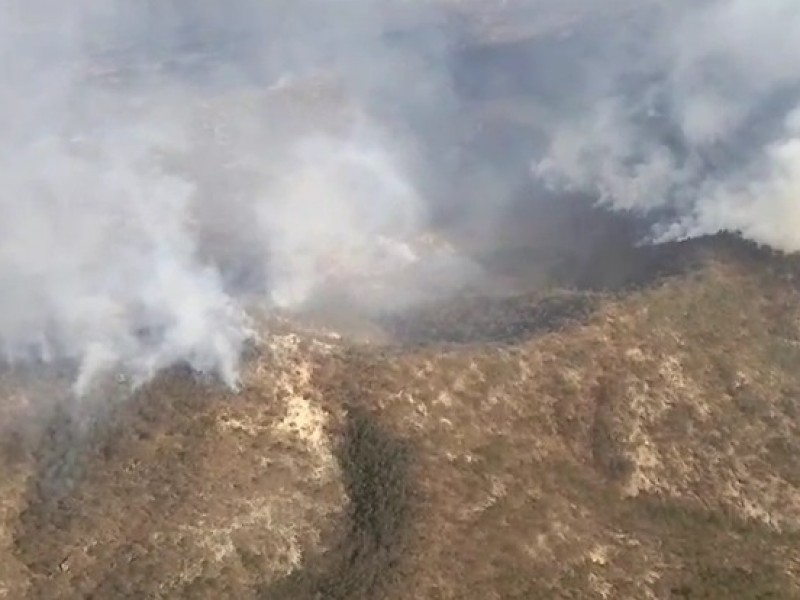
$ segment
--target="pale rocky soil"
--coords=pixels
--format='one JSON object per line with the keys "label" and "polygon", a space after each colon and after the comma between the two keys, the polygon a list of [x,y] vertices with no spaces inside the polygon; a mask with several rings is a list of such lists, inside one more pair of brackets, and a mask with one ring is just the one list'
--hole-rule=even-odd
{"label": "pale rocky soil", "polygon": [[[234,394],[177,369],[116,405],[93,426],[79,409],[46,411],[41,403],[58,391],[58,377],[33,383],[17,372],[4,375],[4,423],[29,423],[32,412],[50,415],[42,426],[5,427],[0,458],[0,598],[800,598],[800,473],[798,460],[800,312],[793,261],[720,242],[700,268],[655,282],[637,291],[593,294],[594,310],[580,312],[576,320],[491,340],[448,342],[359,343],[282,321],[271,322],[262,344],[248,356],[241,390]],[[515,319],[513,305],[496,319]]]}

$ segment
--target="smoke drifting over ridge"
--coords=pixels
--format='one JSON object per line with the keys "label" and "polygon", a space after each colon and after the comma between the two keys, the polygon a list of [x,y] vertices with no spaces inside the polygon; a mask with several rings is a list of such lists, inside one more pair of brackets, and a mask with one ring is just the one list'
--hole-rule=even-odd
{"label": "smoke drifting over ridge", "polygon": [[534,163],[534,173],[553,184],[595,193],[605,206],[649,215],[655,220],[654,239],[662,241],[711,233],[724,229],[740,231],[744,236],[786,251],[800,251],[800,72],[794,63],[800,54],[800,7],[790,0],[718,0],[654,4],[610,25],[586,61],[582,90],[566,102],[572,109],[557,115],[555,125],[548,128],[548,151]]}
{"label": "smoke drifting over ridge", "polygon": [[[404,169],[400,136],[390,136],[370,113],[369,101],[403,83],[394,78],[386,85],[369,70],[394,60],[375,39],[386,24],[374,3],[353,2],[334,7],[324,2],[142,2],[119,0],[106,3],[3,0],[0,17],[4,76],[0,92],[0,126],[4,132],[0,165],[0,343],[8,359],[72,360],[80,364],[79,390],[104,370],[124,369],[140,381],[179,359],[234,383],[239,351],[250,332],[246,310],[257,294],[279,306],[301,305],[324,280],[332,262],[357,256],[361,270],[402,266],[415,258],[400,241],[420,231],[425,208]],[[308,85],[320,106],[294,106],[304,99],[291,97],[297,86]]]}
{"label": "smoke drifting over ridge", "polygon": [[[452,218],[469,220],[503,211],[518,181],[546,182],[552,189],[586,191],[610,208],[646,215],[654,224],[654,239],[665,240],[730,229],[785,250],[800,250],[800,209],[795,195],[800,181],[800,74],[792,62],[800,53],[800,11],[791,0],[674,2],[520,0],[506,3],[366,0],[105,1],[0,0],[0,129],[0,346],[9,360],[67,360],[79,364],[78,389],[84,389],[98,373],[121,369],[144,381],[161,368],[181,360],[234,384],[241,346],[252,333],[247,309],[262,302],[292,309],[337,286],[361,309],[405,304],[424,294],[437,264],[457,282],[465,263],[439,249],[424,254],[413,244],[447,203]],[[475,104],[486,103],[493,80],[474,66],[465,45],[487,50],[507,46],[519,57],[501,64],[500,95],[521,97],[527,123],[516,132],[527,143],[464,151],[461,145]],[[493,168],[474,168],[484,158]]]}

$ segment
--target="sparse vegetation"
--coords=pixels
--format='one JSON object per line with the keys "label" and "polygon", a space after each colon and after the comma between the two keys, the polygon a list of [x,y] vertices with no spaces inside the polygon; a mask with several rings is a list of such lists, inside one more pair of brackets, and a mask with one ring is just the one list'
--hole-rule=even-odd
{"label": "sparse vegetation", "polygon": [[557,330],[571,323],[585,320],[592,312],[598,300],[593,294],[562,293],[539,297],[488,298],[484,297],[466,298],[429,307],[390,319],[389,327],[396,340],[414,344],[515,343],[535,335]]}
{"label": "sparse vegetation", "polygon": [[[378,351],[341,342],[314,343],[311,335],[285,332],[273,353],[254,353],[242,393],[234,396],[180,370],[163,375],[92,428],[69,428],[64,414],[19,447],[0,443],[0,462],[8,476],[0,484],[0,581],[19,598],[239,598],[255,600],[560,598],[755,599],[800,597],[800,466],[797,456],[800,377],[789,348],[800,307],[790,259],[731,249],[727,240],[704,268],[635,292],[563,296],[580,307],[588,297],[591,309],[561,320],[562,308],[537,312],[541,296],[463,304],[441,330],[421,328],[425,344],[404,342]],[[458,331],[474,318],[481,332]]]}
{"label": "sparse vegetation", "polygon": [[394,583],[407,546],[413,500],[410,475],[410,449],[380,425],[374,416],[361,406],[353,406],[348,409],[339,455],[350,505],[336,534],[339,538],[324,555],[294,571],[287,579],[266,587],[259,595],[264,600],[319,598],[337,600],[385,598]]}

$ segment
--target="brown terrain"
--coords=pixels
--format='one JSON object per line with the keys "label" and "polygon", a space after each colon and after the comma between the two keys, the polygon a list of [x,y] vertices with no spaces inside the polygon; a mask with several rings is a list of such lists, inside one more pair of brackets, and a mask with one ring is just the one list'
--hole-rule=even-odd
{"label": "brown terrain", "polygon": [[242,389],[236,394],[177,368],[102,412],[90,406],[52,409],[40,426],[17,427],[59,394],[59,374],[46,381],[15,370],[3,377],[5,430],[0,458],[0,594],[5,598],[788,598],[800,597],[800,403],[800,308],[796,262],[724,237],[669,247],[663,254],[693,255],[692,267],[625,291],[576,291],[452,301],[387,324],[400,341],[372,345],[275,319],[246,359]]}
{"label": "brown terrain", "polygon": [[[628,223],[563,201],[545,217],[508,219],[485,237],[452,233],[453,242],[485,269],[491,283],[459,298],[427,304],[402,315],[355,317],[334,332],[323,319],[265,316],[261,341],[247,350],[238,392],[178,367],[130,394],[118,380],[80,402],[69,399],[69,375],[54,366],[6,368],[0,375],[0,598],[11,600],[151,598],[289,600],[465,599],[800,599],[800,263],[726,235],[656,247],[637,247]],[[477,99],[470,114],[478,137],[503,122],[519,129],[525,105]],[[487,14],[485,39],[516,42],[531,32],[503,29]],[[316,92],[302,96],[312,105],[323,97]],[[294,100],[277,110],[303,110]]]}

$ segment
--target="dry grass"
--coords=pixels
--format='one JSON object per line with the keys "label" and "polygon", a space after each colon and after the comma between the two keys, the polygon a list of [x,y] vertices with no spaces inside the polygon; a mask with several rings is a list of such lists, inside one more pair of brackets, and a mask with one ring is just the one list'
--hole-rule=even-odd
{"label": "dry grass", "polygon": [[[0,593],[9,598],[572,598],[791,598],[800,596],[800,463],[796,457],[800,410],[800,312],[793,260],[740,250],[724,250],[703,268],[627,294],[594,294],[594,311],[554,329],[536,329],[487,342],[465,335],[459,343],[365,347],[301,332],[277,334],[248,360],[243,391],[235,396],[180,370],[166,374],[91,427],[68,411],[45,428],[3,433],[0,492]],[[24,384],[4,379],[5,410],[22,410]],[[493,305],[499,320],[535,300]]]}

